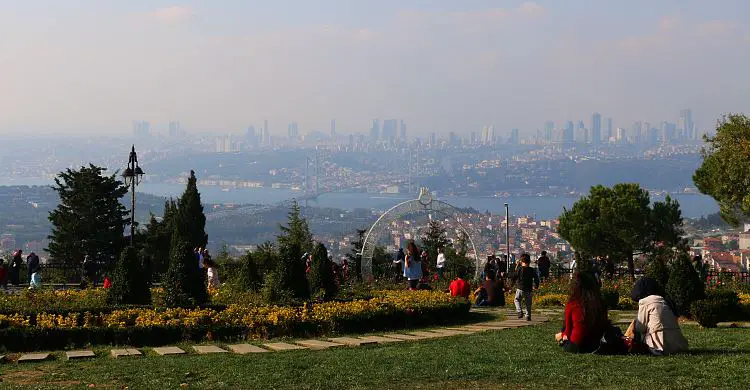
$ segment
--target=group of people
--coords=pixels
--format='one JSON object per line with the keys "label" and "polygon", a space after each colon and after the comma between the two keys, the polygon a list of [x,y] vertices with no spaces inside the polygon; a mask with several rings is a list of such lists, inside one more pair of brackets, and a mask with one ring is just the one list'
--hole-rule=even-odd
{"label": "group of people", "polygon": [[[23,258],[23,251],[19,249],[13,252],[10,262],[6,264],[4,259],[0,259],[0,284],[3,288],[7,291],[9,283],[15,286],[21,285],[20,271],[24,263]],[[39,257],[32,251],[26,258],[27,272],[27,277],[30,289],[41,287],[41,269]]]}
{"label": "group of people", "polygon": [[682,334],[675,311],[664,297],[664,291],[657,281],[648,277],[638,278],[633,287],[631,297],[639,306],[637,317],[629,326],[624,334],[608,320],[607,310],[601,296],[600,286],[594,274],[577,271],[573,276],[568,300],[565,310],[563,330],[555,335],[555,339],[566,352],[585,353],[595,352],[602,348],[602,339],[612,348],[612,353],[649,353],[655,355],[664,355],[687,351],[688,343]]}

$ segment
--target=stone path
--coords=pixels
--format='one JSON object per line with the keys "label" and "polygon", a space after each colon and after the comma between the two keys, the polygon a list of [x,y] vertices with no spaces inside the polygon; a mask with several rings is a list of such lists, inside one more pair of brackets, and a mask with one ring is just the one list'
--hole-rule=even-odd
{"label": "stone path", "polygon": [[[544,315],[534,314],[531,321],[515,318],[515,313],[506,308],[489,309],[485,308],[471,310],[482,313],[502,313],[507,320],[497,320],[438,328],[414,330],[408,330],[355,337],[335,337],[324,340],[314,339],[289,342],[269,342],[261,345],[243,344],[225,345],[225,349],[216,345],[196,345],[191,347],[196,354],[245,354],[290,351],[297,350],[309,350],[313,351],[343,347],[361,347],[371,345],[377,345],[429,340],[473,334],[480,332],[491,332],[536,325],[549,321],[549,316],[557,316],[562,314],[562,309],[547,309],[538,311]],[[8,359],[6,355],[0,357],[0,362],[13,361],[20,363],[44,361],[52,358],[61,357],[67,360],[75,360],[95,357],[95,353],[90,350],[80,350],[61,353],[31,353],[21,354],[15,359]],[[111,358],[119,358],[143,356],[144,352],[149,349],[154,353],[161,356],[188,354],[185,350],[175,346],[168,346],[139,349],[131,348],[111,349],[110,354]]]}

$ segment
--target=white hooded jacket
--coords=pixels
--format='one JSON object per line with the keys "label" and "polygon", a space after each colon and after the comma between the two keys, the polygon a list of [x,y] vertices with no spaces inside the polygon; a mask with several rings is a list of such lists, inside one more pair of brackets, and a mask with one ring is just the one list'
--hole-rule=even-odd
{"label": "white hooded jacket", "polygon": [[635,324],[635,331],[642,336],[643,341],[649,348],[652,354],[657,355],[665,355],[687,351],[688,349],[688,342],[683,336],[676,317],[668,305],[663,297],[656,295],[651,295],[640,300],[638,314]]}

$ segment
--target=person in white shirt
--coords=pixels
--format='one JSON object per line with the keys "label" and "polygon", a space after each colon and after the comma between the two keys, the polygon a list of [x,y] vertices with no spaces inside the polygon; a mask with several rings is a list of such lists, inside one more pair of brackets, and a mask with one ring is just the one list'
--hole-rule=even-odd
{"label": "person in white shirt", "polygon": [[441,280],[443,277],[446,260],[443,248],[438,248],[438,252],[436,265],[438,276]]}

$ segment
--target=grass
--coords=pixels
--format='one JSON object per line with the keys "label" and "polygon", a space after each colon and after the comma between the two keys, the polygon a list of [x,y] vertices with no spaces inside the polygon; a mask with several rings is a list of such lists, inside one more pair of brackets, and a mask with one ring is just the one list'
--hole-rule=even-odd
{"label": "grass", "polygon": [[23,365],[7,364],[0,366],[2,388],[83,388],[90,384],[100,387],[140,389],[178,388],[182,383],[194,388],[300,389],[486,389],[531,388],[659,389],[750,388],[750,329],[703,329],[693,326],[682,327],[693,349],[689,354],[668,357],[573,355],[563,353],[552,341],[552,335],[559,329],[559,320],[544,325],[416,342],[405,342],[379,346],[312,351],[298,351],[243,355],[224,354],[159,357],[148,354],[144,357],[113,359],[103,356],[88,361],[68,362],[60,361]]}

